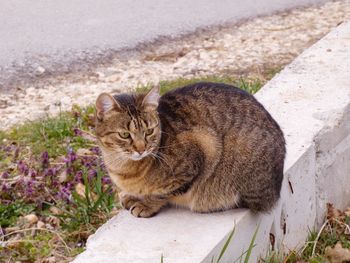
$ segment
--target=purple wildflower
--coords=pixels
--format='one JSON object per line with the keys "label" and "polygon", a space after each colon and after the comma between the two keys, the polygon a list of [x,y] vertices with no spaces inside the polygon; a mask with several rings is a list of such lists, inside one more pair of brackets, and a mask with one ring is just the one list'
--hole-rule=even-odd
{"label": "purple wildflower", "polygon": [[78,128],[74,128],[73,131],[76,137],[77,136],[82,136],[83,132]]}
{"label": "purple wildflower", "polygon": [[72,167],[68,167],[67,169],[66,167],[66,171],[67,175],[71,175],[73,172],[73,171]]}
{"label": "purple wildflower", "polygon": [[33,188],[34,182],[33,180],[30,180],[26,182],[25,193],[25,194],[27,197],[31,197],[32,196],[34,192]]}
{"label": "purple wildflower", "polygon": [[65,159],[65,161],[68,167],[72,165],[71,164],[75,162],[77,158],[77,157],[76,153],[72,150],[69,150],[67,155]]}
{"label": "purple wildflower", "polygon": [[31,169],[29,175],[30,173],[30,177],[34,179],[35,177],[36,179],[37,173],[34,169]]}
{"label": "purple wildflower", "polygon": [[87,168],[91,168],[92,164],[92,160],[90,158],[84,157],[81,159],[81,164]]}
{"label": "purple wildflower", "polygon": [[111,182],[110,178],[108,176],[104,176],[102,179],[102,183],[105,184],[110,184]]}
{"label": "purple wildflower", "polygon": [[100,155],[101,151],[100,151],[99,147],[93,147],[89,149],[91,150],[90,151],[96,154],[96,155]]}
{"label": "purple wildflower", "polygon": [[106,166],[104,162],[103,161],[102,159],[101,162],[100,167],[102,171],[106,171]]}
{"label": "purple wildflower", "polygon": [[9,178],[10,174],[7,172],[3,172],[1,177],[5,179]]}
{"label": "purple wildflower", "polygon": [[27,188],[25,190],[25,194],[27,197],[31,197],[32,196],[34,192],[32,187]]}
{"label": "purple wildflower", "polygon": [[8,153],[12,151],[14,149],[10,146],[6,146],[4,149],[4,151]]}
{"label": "purple wildflower", "polygon": [[82,182],[83,172],[80,170],[75,174],[74,181],[78,183],[81,182]]}
{"label": "purple wildflower", "polygon": [[2,193],[3,192],[7,192],[9,189],[8,185],[4,183],[1,188]]}
{"label": "purple wildflower", "polygon": [[59,199],[63,200],[64,201],[69,202],[71,197],[71,191],[66,187],[61,187],[60,192],[59,190],[58,195]]}
{"label": "purple wildflower", "polygon": [[57,188],[60,184],[57,180],[53,180],[51,183],[51,187],[53,188]]}
{"label": "purple wildflower", "polygon": [[24,161],[20,160],[22,161],[19,161],[17,166],[20,173],[26,175],[28,174],[29,169],[27,165]]}
{"label": "purple wildflower", "polygon": [[31,179],[26,182],[27,184],[28,189],[29,188],[33,186],[34,185],[34,181]]}
{"label": "purple wildflower", "polygon": [[88,179],[91,180],[95,177],[97,176],[97,171],[93,169],[92,169],[88,171]]}
{"label": "purple wildflower", "polygon": [[47,151],[46,151],[44,152],[43,152],[41,156],[42,166],[46,168],[47,167],[49,166],[49,155]]}
{"label": "purple wildflower", "polygon": [[45,169],[44,174],[45,177],[52,177],[57,174],[55,173],[57,172],[55,168],[47,168],[49,169]]}

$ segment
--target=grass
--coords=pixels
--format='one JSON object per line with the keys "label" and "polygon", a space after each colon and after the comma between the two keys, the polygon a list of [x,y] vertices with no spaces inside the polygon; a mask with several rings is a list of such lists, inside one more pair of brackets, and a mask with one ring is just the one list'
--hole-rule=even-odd
{"label": "grass", "polygon": [[[93,135],[94,127],[94,107],[81,108],[73,105],[71,112],[61,112],[58,116],[25,123],[6,131],[0,131],[0,237],[2,241],[0,248],[0,262],[17,261],[34,262],[54,259],[60,262],[68,262],[84,249],[86,239],[118,209],[117,203],[114,199],[115,189],[111,183],[106,171]],[[209,76],[209,77],[190,79],[180,79],[160,82],[162,93],[177,87],[200,81],[221,82],[237,86],[251,93],[255,93],[264,84],[263,80],[257,79],[237,78],[226,76]],[[30,214],[36,217],[36,222],[30,222],[24,218]],[[138,91],[145,91],[150,87],[146,86],[137,88]],[[78,154],[82,151],[88,154]]]}
{"label": "grass", "polygon": [[83,109],[77,106],[73,106],[72,111],[61,113],[56,118],[48,118],[37,121],[28,122],[24,125],[19,126],[12,129],[8,132],[0,132],[0,140],[6,139],[12,141],[21,146],[30,147],[34,154],[39,154],[44,151],[48,152],[50,156],[55,157],[66,152],[67,146],[72,147],[75,149],[86,147],[89,143],[91,143],[79,137],[74,136],[74,129],[91,130],[92,124],[93,112],[94,110],[92,106]]}
{"label": "grass", "polygon": [[22,201],[18,200],[14,200],[14,202],[7,204],[0,204],[0,225],[1,227],[5,227],[14,226],[20,216],[24,216],[31,213],[31,212],[35,210],[35,206],[33,205],[27,205]]}
{"label": "grass", "polygon": [[[255,241],[258,233],[259,227],[258,225],[252,237],[249,245],[246,251],[242,253],[242,255],[237,259],[232,262],[237,262],[241,263],[243,259],[243,263],[248,263],[250,262],[251,254],[255,245]],[[213,256],[213,258],[212,256],[211,263],[220,263],[223,257],[226,252],[228,247],[231,243],[233,239],[235,231],[235,226],[229,234],[225,242],[220,251],[219,255],[217,259],[214,259],[217,257]],[[160,262],[163,263],[165,258],[161,254],[161,258]]]}
{"label": "grass", "polygon": [[[242,263],[240,262],[249,263],[250,261],[251,256],[254,246],[255,248],[255,241],[258,233],[259,227],[258,225],[252,237],[249,245],[248,246],[247,250],[243,252],[241,256],[237,259],[232,261],[233,262],[237,262]],[[216,261],[215,258],[216,257],[212,257],[211,263],[220,263],[222,258],[224,255],[230,243],[232,242],[235,231],[235,228],[233,228],[228,237],[221,250],[217,259]]]}
{"label": "grass", "polygon": [[[257,92],[263,85],[266,82],[260,78],[245,78],[241,77],[239,78],[225,75],[223,76],[208,76],[200,78],[191,78],[193,79],[179,78],[174,80],[168,81],[161,81],[159,82],[161,94],[163,94],[175,88],[180,87],[198,82],[216,82],[228,84],[238,87],[248,92],[253,94]],[[149,90],[150,86],[137,87],[137,91],[142,92]],[[272,75],[269,75],[269,78],[272,78]]]}
{"label": "grass", "polygon": [[[60,262],[67,262],[83,250],[87,237],[92,233],[111,216],[111,211],[117,207],[114,197],[115,190],[105,170],[96,144],[93,138],[93,107],[81,108],[74,106],[70,112],[61,113],[56,117],[30,122],[7,131],[1,131],[0,160],[0,224],[5,246],[0,246],[0,261],[17,260],[31,262],[38,260],[46,260],[51,257]],[[34,215],[45,229],[39,229],[37,222],[31,223],[27,222],[23,217],[30,214]],[[78,155],[82,149],[88,155]]]}
{"label": "grass", "polygon": [[[336,209],[330,204],[328,204],[328,209],[327,218],[320,230],[314,230],[310,231],[309,236],[303,247],[298,250],[292,250],[285,254],[278,251],[271,251],[265,258],[260,260],[260,263],[301,263],[305,262],[314,263],[339,262],[337,261],[331,261],[335,258],[341,258],[344,251],[350,254],[350,229],[349,225],[350,221],[350,209],[343,212]],[[340,243],[342,249],[337,249],[335,246]],[[344,262],[350,261],[349,257],[346,261],[344,258]]]}

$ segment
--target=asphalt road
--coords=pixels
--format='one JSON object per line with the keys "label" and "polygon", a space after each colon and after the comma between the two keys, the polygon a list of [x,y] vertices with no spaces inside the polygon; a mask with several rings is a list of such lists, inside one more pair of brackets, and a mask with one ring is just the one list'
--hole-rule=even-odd
{"label": "asphalt road", "polygon": [[84,61],[92,61],[96,58],[101,58],[111,50],[115,51],[124,48],[131,48],[140,43],[151,41],[160,36],[176,36],[193,31],[198,28],[229,22],[233,22],[298,6],[314,4],[325,2],[324,0],[244,0],[222,0],[218,1],[204,0],[72,0],[0,0],[0,89],[4,90],[11,86],[19,80],[40,75],[44,69],[48,72],[68,72],[73,63],[75,68],[86,67]]}

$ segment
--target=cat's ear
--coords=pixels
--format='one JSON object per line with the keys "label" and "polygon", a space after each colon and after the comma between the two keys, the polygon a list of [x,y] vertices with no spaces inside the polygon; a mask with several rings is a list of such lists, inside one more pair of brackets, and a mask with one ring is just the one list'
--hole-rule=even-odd
{"label": "cat's ear", "polygon": [[118,106],[118,104],[114,98],[110,95],[106,93],[103,93],[99,95],[96,101],[95,108],[96,106],[96,115],[98,119],[102,119],[104,114],[117,106]]}
{"label": "cat's ear", "polygon": [[149,110],[155,110],[158,106],[159,101],[160,97],[160,89],[159,85],[156,85],[150,90],[143,100],[142,105],[145,109],[146,111]]}

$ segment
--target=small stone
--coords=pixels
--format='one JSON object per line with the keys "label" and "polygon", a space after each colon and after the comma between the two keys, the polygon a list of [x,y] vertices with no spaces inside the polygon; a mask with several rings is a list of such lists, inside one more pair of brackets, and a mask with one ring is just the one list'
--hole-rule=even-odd
{"label": "small stone", "polygon": [[348,217],[350,217],[350,207],[348,207],[344,212],[344,214]]}
{"label": "small stone", "polygon": [[24,218],[28,223],[32,225],[38,222],[38,217],[34,214],[29,214],[25,216],[24,217]]}
{"label": "small stone", "polygon": [[45,220],[49,223],[45,225],[48,227],[46,228],[50,228],[50,225],[52,228],[56,228],[60,226],[60,219],[58,217],[54,216],[50,216]]}
{"label": "small stone", "polygon": [[14,227],[9,227],[5,228],[6,233],[9,233],[14,232],[20,230],[20,227],[16,226]]}
{"label": "small stone", "polygon": [[[85,185],[81,183],[78,183],[75,187],[75,192],[76,190],[77,194],[83,198],[86,198]],[[95,201],[97,200],[97,197],[95,193],[91,192],[90,193],[89,198],[90,198]]]}
{"label": "small stone", "polygon": [[75,191],[76,191],[78,195],[84,198],[85,198],[85,185],[81,183],[78,183],[75,187]]}
{"label": "small stone", "polygon": [[56,263],[57,262],[55,256],[50,256],[52,257],[46,258],[44,262],[51,263]]}
{"label": "small stone", "polygon": [[120,74],[114,74],[109,76],[105,79],[107,82],[115,82],[120,80]]}
{"label": "small stone", "polygon": [[35,73],[39,75],[40,75],[44,73],[46,71],[44,67],[40,66],[38,68],[37,66]]}
{"label": "small stone", "polygon": [[104,78],[105,76],[105,74],[101,72],[98,72],[96,73],[99,78]]}
{"label": "small stone", "polygon": [[51,206],[53,207],[49,207],[51,208],[49,209],[51,213],[55,215],[59,215],[62,214],[62,211],[58,208],[54,206]]}
{"label": "small stone", "polygon": [[[66,171],[65,169],[59,174],[58,178],[60,183],[67,182],[68,176]],[[51,207],[50,210],[51,212]]]}
{"label": "small stone", "polygon": [[111,210],[110,215],[114,216],[118,214],[120,210],[121,209],[119,209],[115,207]]}
{"label": "small stone", "polygon": [[37,228],[41,229],[45,228],[45,223],[41,221],[38,221],[37,224]]}
{"label": "small stone", "polygon": [[0,100],[0,109],[4,109],[8,107],[8,101],[6,100]]}
{"label": "small stone", "polygon": [[45,223],[45,228],[51,230],[55,229],[54,228],[51,224],[47,223],[46,225]]}

